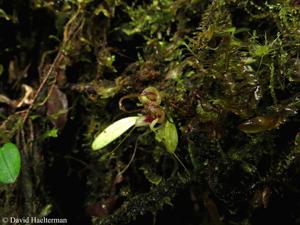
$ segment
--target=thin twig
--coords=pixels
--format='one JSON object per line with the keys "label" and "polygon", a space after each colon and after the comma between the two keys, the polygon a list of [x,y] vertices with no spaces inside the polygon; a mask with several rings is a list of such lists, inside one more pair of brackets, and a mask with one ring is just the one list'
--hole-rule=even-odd
{"label": "thin twig", "polygon": [[26,112],[23,119],[23,124],[25,123],[28,117],[30,112],[34,105],[39,95],[49,78],[53,73],[55,68],[57,68],[57,65],[61,62],[64,57],[64,56],[61,50],[56,57],[53,63],[47,73],[39,87],[36,92],[31,103],[26,111]]}
{"label": "thin twig", "polygon": [[[70,25],[77,19],[80,12],[79,9],[76,14],[73,15],[65,26],[64,38],[62,46],[48,71],[37,90],[35,94],[31,103],[26,111],[26,112],[22,121],[24,125],[25,123],[28,118],[30,112],[34,106],[35,103],[42,90],[46,84],[50,77],[58,66],[59,66],[61,62],[64,58],[64,52],[63,54],[64,46],[65,48],[67,42],[72,39],[73,36],[79,31],[83,24],[82,21],[78,23],[73,27]],[[81,16],[77,21],[83,18]]]}

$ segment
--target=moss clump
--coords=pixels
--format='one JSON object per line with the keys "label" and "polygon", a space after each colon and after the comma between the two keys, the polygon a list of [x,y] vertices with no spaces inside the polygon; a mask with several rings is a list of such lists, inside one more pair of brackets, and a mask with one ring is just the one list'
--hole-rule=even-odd
{"label": "moss clump", "polygon": [[[282,220],[287,224],[296,224],[299,219],[299,185],[296,181],[299,177],[299,150],[300,62],[299,58],[300,28],[300,1],[276,0],[272,1],[200,0],[164,0],[142,1],[105,0],[100,2],[92,0],[70,1],[0,1],[0,30],[15,34],[0,37],[0,101],[0,145],[11,140],[22,150],[24,172],[19,181],[11,190],[1,186],[0,194],[4,196],[0,211],[14,215],[38,215],[52,203],[55,194],[47,194],[47,184],[43,182],[58,164],[62,169],[54,176],[64,174],[65,178],[75,177],[84,188],[78,203],[82,217],[87,217],[90,224],[131,224],[153,214],[159,225],[165,219],[172,222],[167,205],[180,199],[188,205],[189,213],[181,204],[173,204],[173,217],[179,211],[191,220],[180,221],[184,224],[257,224],[265,220],[272,221],[268,213],[275,214],[274,221]],[[155,137],[154,133],[141,136],[149,127],[140,127],[131,132],[113,152],[114,146],[108,146],[99,152],[92,152],[90,146],[96,134],[118,119],[146,112],[137,97],[148,87],[156,87],[162,98],[158,105],[161,113],[167,121],[173,120],[179,135],[176,154],[188,170],[189,176],[178,162]],[[33,89],[33,96],[22,92],[22,87],[25,83]],[[18,204],[13,193],[17,190],[23,190],[21,200]],[[118,177],[132,158],[132,153],[136,149],[136,154],[128,170]],[[57,213],[59,206],[45,213]],[[286,205],[280,212],[280,205]],[[49,184],[54,186],[52,177]],[[71,165],[67,170],[63,165]]]}

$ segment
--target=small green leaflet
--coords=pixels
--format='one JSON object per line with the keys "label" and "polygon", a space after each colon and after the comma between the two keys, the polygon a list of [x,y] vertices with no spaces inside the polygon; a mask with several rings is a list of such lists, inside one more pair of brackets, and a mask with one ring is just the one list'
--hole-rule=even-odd
{"label": "small green leaflet", "polygon": [[103,148],[112,142],[119,137],[124,133],[131,127],[135,125],[137,120],[141,117],[137,116],[133,116],[131,117],[127,117],[119,120],[115,122],[102,131],[94,140],[92,144],[92,149],[95,150],[99,150]]}
{"label": "small green leaflet", "polygon": [[139,169],[143,171],[145,176],[147,180],[153,184],[158,185],[162,180],[162,176],[161,176],[157,174],[152,171],[151,167],[143,166]]}
{"label": "small green leaflet", "polygon": [[42,135],[42,139],[55,138],[59,137],[58,136],[58,129],[54,128],[52,129],[47,131]]}
{"label": "small green leaflet", "polygon": [[162,126],[162,127],[157,130],[156,135],[155,137],[157,141],[162,142],[163,142],[165,146],[167,151],[173,155],[177,147],[178,141],[178,136],[176,127],[172,119],[171,118],[165,122]]}
{"label": "small green leaflet", "polygon": [[0,148],[0,183],[8,184],[10,183],[14,183],[16,180],[19,174],[21,165],[21,159],[19,151],[16,145],[15,145],[11,143],[5,143],[4,146]]}
{"label": "small green leaflet", "polygon": [[4,10],[0,8],[0,18],[3,18],[7,20],[10,20],[9,16],[6,14]]}

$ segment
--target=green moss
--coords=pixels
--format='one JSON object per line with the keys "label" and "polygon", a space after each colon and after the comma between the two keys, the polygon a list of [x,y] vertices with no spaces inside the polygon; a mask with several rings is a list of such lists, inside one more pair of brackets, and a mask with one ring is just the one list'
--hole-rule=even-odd
{"label": "green moss", "polygon": [[[210,221],[219,221],[218,215],[223,218],[224,224],[250,224],[257,209],[253,199],[263,200],[263,207],[268,206],[268,201],[260,196],[270,193],[270,198],[288,192],[294,195],[300,187],[292,180],[299,175],[299,124],[300,62],[299,58],[300,28],[300,9],[298,1],[276,0],[272,1],[202,0],[179,0],[129,1],[113,0],[97,1],[71,1],[12,1],[10,8],[0,4],[0,28],[11,27],[16,34],[14,41],[4,35],[0,37],[1,52],[0,95],[18,100],[21,85],[25,83],[37,90],[52,64],[53,69],[29,112],[28,123],[22,123],[22,108],[14,108],[2,101],[0,108],[0,143],[16,139],[21,144],[29,147],[29,154],[48,145],[48,139],[44,136],[65,136],[67,131],[61,130],[56,133],[45,114],[48,91],[54,83],[67,95],[70,104],[68,110],[68,123],[78,126],[69,154],[74,154],[76,160],[85,167],[87,194],[83,197],[87,203],[107,203],[109,199],[117,199],[117,204],[113,204],[104,212],[93,214],[93,224],[128,224],[148,213],[155,215],[159,213],[164,214],[165,205],[173,204],[173,209],[184,211],[184,207],[174,204],[176,196],[184,196],[188,203],[194,204],[188,217],[192,217],[199,224],[206,224]],[[100,153],[90,151],[90,146],[96,134],[112,123],[122,118],[150,112],[153,106],[137,99],[141,92],[150,87],[157,89],[161,98],[156,109],[168,119],[172,118],[178,132],[178,145],[165,140],[161,143],[151,134],[140,137],[146,128],[140,127],[130,133],[121,144],[117,141]],[[187,173],[165,149],[166,143],[189,170],[190,178],[186,180],[182,178]],[[120,181],[116,182],[115,177],[131,160],[133,155],[134,159]],[[299,207],[288,208],[290,217],[299,220]],[[48,26],[40,25],[41,14],[46,12],[49,17]],[[42,210],[49,203],[44,201],[44,205],[36,206],[36,211]],[[49,153],[49,163],[57,155]],[[44,153],[39,152],[39,158],[43,159]],[[156,123],[154,129],[158,128],[162,123]],[[32,137],[39,141],[33,144]],[[41,28],[49,26],[49,31]],[[119,147],[110,154],[115,146]],[[40,177],[32,180],[44,180]],[[33,122],[32,128],[27,124]],[[58,156],[64,158],[66,153]]]}

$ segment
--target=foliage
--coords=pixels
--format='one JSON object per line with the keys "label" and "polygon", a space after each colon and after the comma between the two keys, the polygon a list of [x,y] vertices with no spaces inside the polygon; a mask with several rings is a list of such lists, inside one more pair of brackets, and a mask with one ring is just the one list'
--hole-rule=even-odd
{"label": "foliage", "polygon": [[[58,171],[66,180],[71,176],[85,187],[86,192],[80,192],[80,213],[84,205],[91,224],[129,224],[142,223],[153,215],[155,224],[162,224],[166,217],[169,223],[194,224],[258,224],[265,219],[270,223],[281,221],[285,224],[296,224],[299,219],[299,165],[300,47],[300,5],[298,0],[247,1],[225,0],[214,1],[204,0],[178,0],[128,1],[118,0],[12,1],[2,0],[0,4],[0,29],[15,35],[1,35],[0,40],[0,113],[0,143],[14,142],[22,151],[22,181],[11,190],[0,187],[0,193],[6,197],[1,201],[1,212],[16,215],[39,215],[45,208],[49,209],[46,214],[59,212],[55,207],[49,207],[56,199],[48,193],[44,175],[58,166],[68,165],[68,169]],[[20,206],[13,193],[19,189],[23,190]],[[188,221],[180,221],[175,214],[182,214]],[[122,140],[116,139],[133,127]],[[184,204],[178,204],[178,199],[183,199]]]}
{"label": "foliage", "polygon": [[135,116],[137,117],[130,117],[124,118],[115,122],[101,132],[95,139],[92,144],[92,149],[94,150],[98,150],[104,147],[109,144],[125,132],[131,127],[135,125],[137,120],[139,117]]}
{"label": "foliage", "polygon": [[5,184],[14,183],[16,180],[19,174],[21,165],[21,160],[18,148],[15,145],[11,143],[7,143],[1,147],[0,150],[0,182]]}

